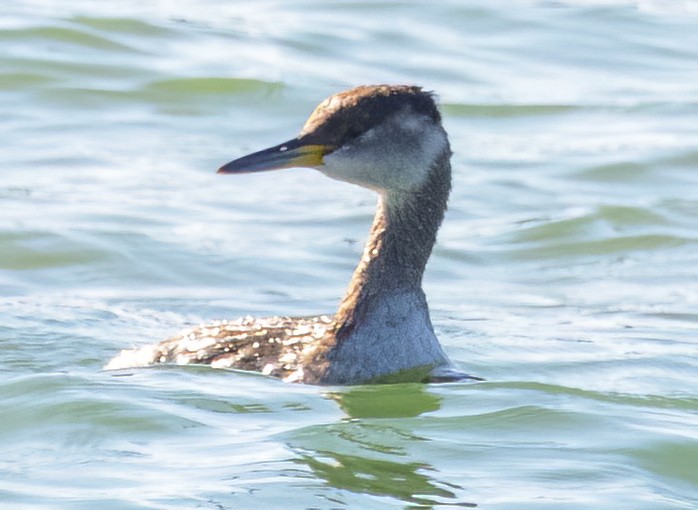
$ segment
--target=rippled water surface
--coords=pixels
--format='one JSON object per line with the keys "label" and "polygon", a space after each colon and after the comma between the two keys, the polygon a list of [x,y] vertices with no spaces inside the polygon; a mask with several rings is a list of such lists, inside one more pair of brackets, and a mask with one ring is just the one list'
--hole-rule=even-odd
{"label": "rippled water surface", "polygon": [[[218,0],[154,2],[8,1],[0,7],[0,206],[0,507],[11,509],[354,509],[537,508],[694,509],[698,504],[698,7],[694,1],[437,2],[226,2]],[[484,383],[327,388],[291,385],[253,375],[199,368],[168,367],[112,373],[101,368],[120,348],[147,344],[204,320],[242,316],[332,312],[358,259],[376,199],[371,192],[329,180],[312,170],[220,177],[213,170],[232,158],[291,138],[315,104],[331,93],[360,83],[416,83],[438,92],[454,152],[454,192],[425,283],[438,335],[456,365],[488,380]]]}

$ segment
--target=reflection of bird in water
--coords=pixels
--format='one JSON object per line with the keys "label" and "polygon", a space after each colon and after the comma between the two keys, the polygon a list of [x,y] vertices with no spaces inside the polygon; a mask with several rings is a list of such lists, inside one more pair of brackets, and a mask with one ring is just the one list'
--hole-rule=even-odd
{"label": "reflection of bird in water", "polygon": [[214,367],[238,369],[259,372],[293,382],[328,384],[351,384],[372,382],[446,380],[468,377],[452,371],[433,330],[422,285],[422,276],[444,214],[451,184],[450,149],[448,139],[432,95],[417,87],[383,85],[358,87],[329,97],[316,108],[297,137],[287,142],[235,160],[223,166],[218,172],[228,174],[264,171],[290,167],[311,167],[330,177],[375,190],[379,195],[378,207],[363,254],[335,316],[245,318],[234,321],[220,321],[193,329],[155,345],[122,351],[106,368],[123,368],[163,362],[209,364]]}

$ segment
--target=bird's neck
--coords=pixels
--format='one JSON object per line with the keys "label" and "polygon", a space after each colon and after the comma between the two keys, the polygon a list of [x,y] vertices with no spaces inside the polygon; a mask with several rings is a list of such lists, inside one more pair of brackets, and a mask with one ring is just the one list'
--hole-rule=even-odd
{"label": "bird's neck", "polygon": [[[443,354],[434,335],[422,286],[422,276],[436,239],[437,232],[444,216],[451,183],[450,152],[445,152],[420,189],[408,192],[386,192],[381,194],[376,214],[360,261],[335,316],[334,324],[314,357],[315,368],[325,373],[336,372],[335,367],[329,368],[329,363],[357,356],[338,354],[363,350],[363,359],[372,355],[363,349],[381,349],[380,344],[387,346],[396,341],[407,350],[422,351],[424,355],[438,360]],[[316,377],[322,381],[323,374],[307,375],[311,378]]]}
{"label": "bird's neck", "polygon": [[407,192],[388,191],[380,195],[378,206],[362,256],[336,315],[337,325],[340,329],[360,322],[361,307],[371,306],[371,302],[387,295],[405,292],[420,292],[424,270],[436,240],[436,236],[444,215],[450,190],[451,176],[448,152],[442,156],[422,187],[415,191]]}

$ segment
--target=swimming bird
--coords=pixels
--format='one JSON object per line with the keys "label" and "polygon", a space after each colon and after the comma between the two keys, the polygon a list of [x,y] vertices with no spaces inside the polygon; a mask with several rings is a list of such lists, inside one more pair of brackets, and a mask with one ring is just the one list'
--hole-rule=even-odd
{"label": "swimming bird", "polygon": [[298,135],[291,140],[229,162],[217,171],[222,174],[250,173],[293,167],[311,167],[332,178],[374,190],[379,196],[376,214],[361,258],[338,309],[334,316],[244,318],[233,321],[218,321],[189,330],[158,344],[122,352],[105,367],[111,369],[150,365],[156,363],[199,364],[258,372],[288,381],[315,384],[352,384],[406,381],[428,381],[470,378],[454,370],[434,333],[422,284],[422,277],[444,215],[451,186],[450,145],[433,95],[415,86],[379,85],[357,87],[331,96],[317,106]]}

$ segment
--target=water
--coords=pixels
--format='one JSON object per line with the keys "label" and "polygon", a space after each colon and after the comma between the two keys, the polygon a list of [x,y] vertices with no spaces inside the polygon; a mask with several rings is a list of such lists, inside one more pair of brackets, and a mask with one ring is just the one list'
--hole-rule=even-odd
{"label": "water", "polygon": [[[698,507],[698,233],[698,7],[694,1],[427,2],[249,2],[197,1],[92,3],[9,0],[0,9],[0,169],[0,508],[17,509],[341,509],[549,508],[688,509]],[[370,192],[331,181],[308,169],[235,177],[216,176],[213,169],[236,156],[291,138],[315,104],[329,94],[359,83],[418,83],[438,92],[454,151],[454,193],[425,282],[435,326],[449,356],[464,370],[487,379],[487,383],[334,388],[287,385],[258,376],[199,368],[166,367],[109,374],[100,368],[121,348],[149,343],[203,320],[254,315],[332,312],[359,255],[376,200]]]}

